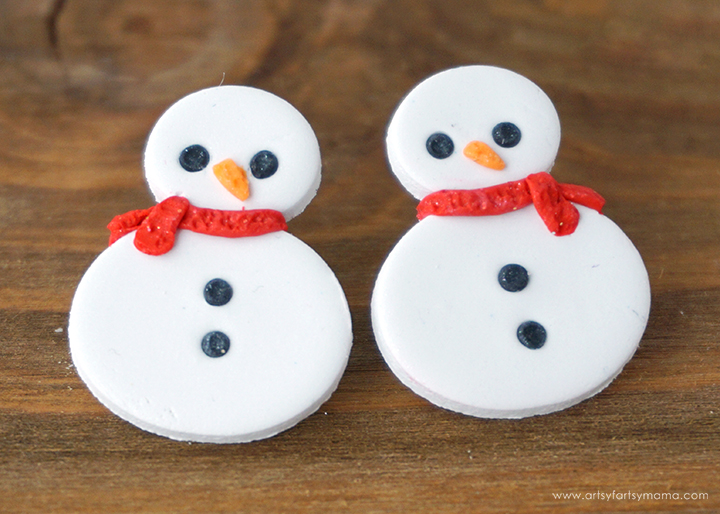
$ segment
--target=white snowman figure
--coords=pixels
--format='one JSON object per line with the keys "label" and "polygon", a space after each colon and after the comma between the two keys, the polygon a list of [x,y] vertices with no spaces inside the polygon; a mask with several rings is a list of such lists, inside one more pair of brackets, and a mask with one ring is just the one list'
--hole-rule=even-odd
{"label": "white snowman figure", "polygon": [[147,181],[159,204],[152,208],[120,215],[111,222],[111,245],[94,261],[79,284],[72,305],[69,323],[70,350],[76,369],[93,394],[115,414],[145,430],[177,440],[224,443],[243,442],[269,437],[290,427],[317,410],[335,390],[347,363],[352,341],[351,321],[346,298],[333,272],[311,248],[285,231],[285,221],[299,214],[312,199],[320,183],[321,161],[317,139],[307,120],[289,103],[267,92],[244,86],[222,86],[199,91],[180,100],[162,115],[148,138],[144,162]]}
{"label": "white snowman figure", "polygon": [[639,253],[621,229],[599,212],[605,200],[589,188],[558,183],[548,174],[557,155],[561,136],[558,116],[550,99],[531,81],[511,71],[489,66],[469,66],[446,70],[423,81],[403,99],[389,123],[386,142],[389,165],[403,186],[420,201],[417,214],[421,221],[409,230],[391,251],[377,277],[371,307],[373,329],[382,355],[398,378],[415,393],[444,408],[474,416],[490,418],[519,418],[553,412],[573,405],[603,390],[620,372],[636,350],[649,318],[650,298],[649,278]]}

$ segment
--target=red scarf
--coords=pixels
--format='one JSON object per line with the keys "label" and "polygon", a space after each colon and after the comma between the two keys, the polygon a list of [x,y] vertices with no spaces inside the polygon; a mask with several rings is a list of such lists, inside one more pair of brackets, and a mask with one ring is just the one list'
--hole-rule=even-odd
{"label": "red scarf", "polygon": [[151,255],[161,255],[168,252],[174,245],[176,231],[181,228],[204,234],[232,238],[254,236],[287,229],[284,217],[280,212],[267,209],[232,211],[199,208],[191,205],[185,197],[173,196],[148,209],[131,211],[117,216],[107,225],[111,233],[109,242],[110,246],[121,237],[132,231],[137,230],[134,241],[135,247],[142,252]]}
{"label": "red scarf", "polygon": [[575,230],[579,221],[579,212],[571,201],[601,212],[605,200],[597,193],[591,189],[583,186],[559,183],[547,173],[543,172],[530,175],[524,179],[485,188],[470,190],[445,190],[432,193],[421,200],[417,208],[417,217],[421,220],[429,215],[444,216],[480,216],[504,214],[527,206],[532,203],[547,227],[555,236],[571,235]]}

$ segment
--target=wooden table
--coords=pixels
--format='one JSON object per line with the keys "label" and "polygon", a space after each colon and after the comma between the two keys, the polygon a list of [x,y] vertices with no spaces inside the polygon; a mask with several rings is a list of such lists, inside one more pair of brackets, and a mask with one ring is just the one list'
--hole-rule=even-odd
{"label": "wooden table", "polygon": [[[7,0],[0,2],[0,512],[510,512],[716,512],[720,510],[720,13],[715,0],[512,0],[498,1],[350,0],[294,1]],[[78,280],[107,242],[106,224],[115,214],[153,205],[140,168],[144,141],[155,119],[178,97],[222,82],[255,85],[288,99],[307,117],[319,136],[324,164],[322,187],[307,211],[290,223],[290,231],[313,247],[334,268],[351,304],[355,338],[349,366],[335,395],[315,414],[280,436],[250,444],[222,445],[180,443],[146,433],[112,415],[95,400],[78,377],[69,356],[66,332],[69,306]],[[369,300],[376,272],[394,243],[414,222],[415,202],[392,177],[385,164],[383,130],[396,104],[415,83],[437,70],[468,63],[487,63],[514,69],[538,83],[555,102],[565,133],[554,173],[559,180],[591,186],[607,198],[606,214],[625,230],[645,259],[653,289],[651,319],[637,354],[616,381],[597,396],[561,413],[517,421],[480,420],[444,411],[416,396],[396,380],[377,351],[369,320]]]}

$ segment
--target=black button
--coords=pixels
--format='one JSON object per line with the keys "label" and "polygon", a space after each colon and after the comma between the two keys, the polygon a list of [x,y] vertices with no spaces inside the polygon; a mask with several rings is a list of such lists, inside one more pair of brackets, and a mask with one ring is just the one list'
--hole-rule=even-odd
{"label": "black button", "polygon": [[547,333],[544,327],[539,323],[532,321],[528,321],[523,323],[518,327],[517,336],[520,342],[529,349],[539,349],[545,344],[547,337]]}
{"label": "black button", "polygon": [[227,304],[233,296],[233,290],[229,283],[222,279],[216,278],[207,283],[204,290],[204,297],[207,303],[213,306],[221,306]]}
{"label": "black button", "polygon": [[498,275],[498,282],[504,290],[511,292],[518,292],[524,289],[528,285],[529,277],[527,270],[523,266],[516,264],[508,264],[501,269]]}
{"label": "black button", "polygon": [[223,356],[228,352],[230,345],[230,340],[228,336],[222,332],[218,331],[214,331],[205,335],[202,340],[201,346],[204,353],[210,357],[216,358]]}

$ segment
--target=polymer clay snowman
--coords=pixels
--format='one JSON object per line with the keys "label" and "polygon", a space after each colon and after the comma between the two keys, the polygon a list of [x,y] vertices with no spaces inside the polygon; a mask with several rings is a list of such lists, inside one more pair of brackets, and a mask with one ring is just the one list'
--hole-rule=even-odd
{"label": "polymer clay snowman", "polygon": [[159,119],[148,139],[144,162],[147,181],[159,204],[155,207],[118,216],[110,223],[112,245],[95,260],[79,284],[70,312],[69,335],[73,363],[92,393],[115,414],[145,430],[179,440],[222,443],[245,442],[268,437],[289,428],[316,410],[334,391],[345,368],[352,342],[351,321],[346,298],[333,272],[310,247],[286,232],[285,220],[297,216],[314,197],[320,182],[321,161],[317,140],[307,120],[287,102],[265,91],[243,86],[222,86],[196,92],[178,101]]}
{"label": "polymer clay snowman", "polygon": [[418,223],[397,243],[379,272],[372,299],[372,321],[377,343],[390,368],[407,387],[439,406],[470,415],[491,418],[520,418],[565,409],[599,392],[615,378],[635,352],[646,326],[651,301],[648,276],[640,255],[622,230],[600,212],[605,200],[589,188],[557,183],[549,174],[560,144],[560,122],[551,100],[532,81],[507,70],[486,66],[469,66],[444,71],[423,81],[402,100],[387,129],[387,150],[390,167],[405,188],[419,200]]}

